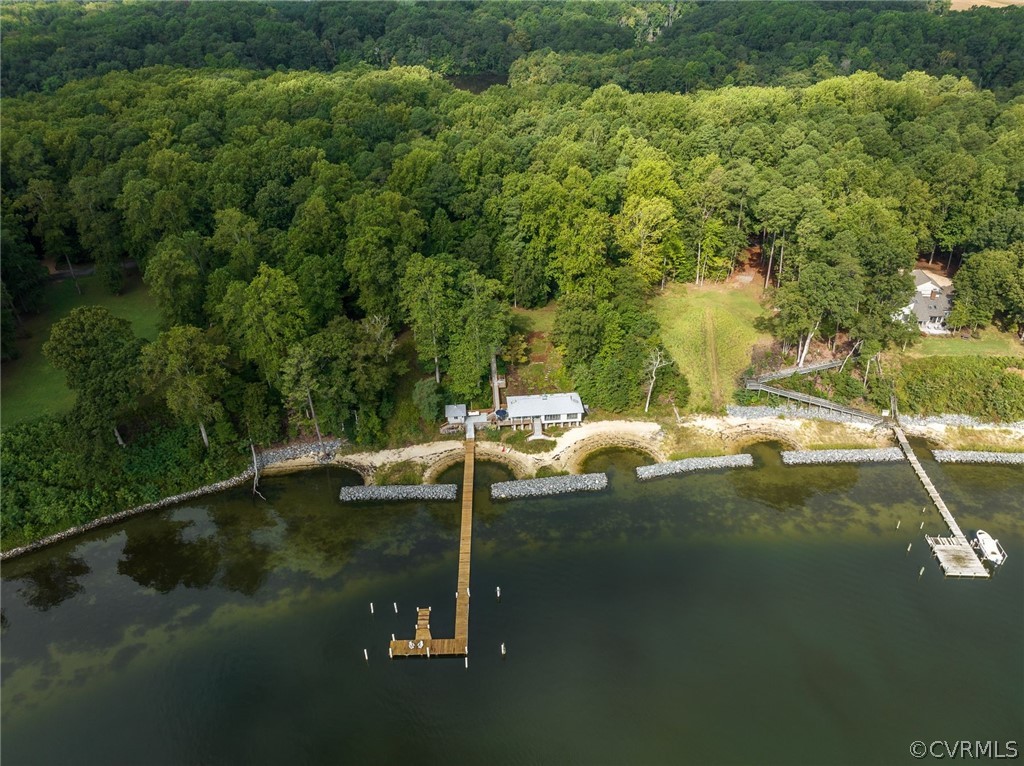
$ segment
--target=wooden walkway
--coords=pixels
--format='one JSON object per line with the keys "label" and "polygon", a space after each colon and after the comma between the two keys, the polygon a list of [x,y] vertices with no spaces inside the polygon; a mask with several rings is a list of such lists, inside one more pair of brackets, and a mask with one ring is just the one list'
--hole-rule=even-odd
{"label": "wooden walkway", "polygon": [[782,379],[797,374],[803,375],[840,367],[844,364],[844,360],[836,360],[802,367],[793,367],[781,369],[773,372],[766,373],[755,378],[759,382],[764,383],[769,381]]}
{"label": "wooden walkway", "polygon": [[924,537],[945,575],[950,577],[987,578],[991,576],[981,561],[914,453],[901,427],[895,425],[893,429],[901,448],[950,531],[951,537]]}
{"label": "wooden walkway", "polygon": [[430,629],[430,607],[418,608],[415,639],[397,639],[390,642],[390,657],[419,657],[464,656],[468,654],[468,638],[470,587],[470,575],[475,448],[475,439],[467,438],[465,442],[465,455],[458,573],[457,582],[454,638],[433,638]]}
{"label": "wooden walkway", "polygon": [[876,414],[837,404],[826,399],[767,385],[756,379],[745,379],[745,389],[765,392],[827,410],[837,412],[864,420],[868,422],[878,424],[883,422],[885,418]]}

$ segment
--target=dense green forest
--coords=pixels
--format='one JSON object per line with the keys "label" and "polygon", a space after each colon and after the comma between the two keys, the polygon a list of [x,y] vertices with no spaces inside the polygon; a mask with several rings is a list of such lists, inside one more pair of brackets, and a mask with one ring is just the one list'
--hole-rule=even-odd
{"label": "dense green forest", "polygon": [[696,2],[669,0],[662,2],[543,2],[147,3],[6,3],[0,12],[4,30],[2,87],[6,95],[53,89],[72,79],[163,64],[193,68],[238,66],[253,70],[314,69],[325,72],[363,62],[374,66],[423,65],[443,75],[513,72],[516,79],[548,83],[563,81],[595,87],[613,82],[633,91],[682,91],[732,84],[805,85],[838,74],[870,70],[892,80],[914,70],[968,77],[981,87],[1019,93],[1024,71],[1020,54],[1024,8],[977,9],[967,13],[948,13],[943,2]]}
{"label": "dense green forest", "polygon": [[[296,436],[336,435],[373,447],[429,426],[443,401],[489,402],[485,380],[492,354],[515,357],[510,308],[558,304],[553,333],[572,383],[595,409],[618,412],[643,404],[650,360],[662,342],[647,299],[671,281],[705,284],[726,278],[750,244],[762,247],[768,290],[765,323],[792,357],[802,360],[813,342],[856,344],[864,361],[913,340],[911,328],[895,318],[914,290],[909,272],[919,255],[960,263],[957,326],[1024,325],[1024,97],[1015,97],[1024,48],[1009,43],[1018,11],[945,15],[904,7],[733,4],[737,15],[762,15],[785,28],[770,46],[754,25],[735,25],[716,4],[201,4],[4,5],[4,97],[2,114],[3,352],[11,357],[17,318],[40,309],[46,275],[39,258],[92,263],[110,291],[122,290],[128,266],[140,270],[163,331],[149,344],[102,307],[79,308],[55,325],[43,351],[77,396],[73,412],[6,429],[3,439],[4,546],[227,474],[245,464],[249,448]],[[512,82],[477,95],[455,89],[440,73],[509,70]],[[688,82],[676,64],[731,46],[735,57]],[[637,82],[645,62],[664,62],[668,79]],[[850,51],[874,44],[882,57],[843,65]],[[939,62],[937,76],[909,70],[916,56]],[[658,385],[685,391],[685,382],[663,370]],[[405,333],[414,338],[414,355],[399,352]],[[398,382],[411,380],[415,390],[399,397]],[[837,73],[867,65],[880,72]]]}

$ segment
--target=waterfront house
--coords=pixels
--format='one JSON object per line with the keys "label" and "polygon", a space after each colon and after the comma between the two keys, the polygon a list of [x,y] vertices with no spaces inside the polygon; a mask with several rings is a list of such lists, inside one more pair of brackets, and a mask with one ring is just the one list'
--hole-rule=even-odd
{"label": "waterfront house", "polygon": [[536,433],[540,433],[545,426],[569,427],[579,425],[582,421],[586,409],[577,392],[520,396],[508,396],[506,407],[496,413],[498,417],[497,424],[501,426],[511,426],[516,429],[532,427]]}
{"label": "waterfront house", "polygon": [[922,333],[935,335],[950,334],[946,322],[952,307],[953,286],[951,280],[937,273],[916,269],[912,273],[915,284],[915,293],[910,304],[902,310],[907,322],[915,322]]}

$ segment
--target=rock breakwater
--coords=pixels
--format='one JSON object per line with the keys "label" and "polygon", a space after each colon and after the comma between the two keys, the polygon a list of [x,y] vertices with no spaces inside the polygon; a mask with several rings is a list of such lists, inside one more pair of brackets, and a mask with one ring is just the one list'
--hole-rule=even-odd
{"label": "rock breakwater", "polygon": [[785,451],[781,453],[782,462],[786,465],[800,465],[854,463],[889,462],[899,462],[905,458],[900,448],[891,448],[859,449],[832,449],[801,451]]}
{"label": "rock breakwater", "polygon": [[388,485],[350,486],[341,488],[339,498],[341,502],[383,501],[456,501],[458,488],[456,484],[422,484],[420,485]]}
{"label": "rock breakwater", "polygon": [[1014,465],[1024,465],[1024,452],[997,452],[954,450],[933,450],[933,456],[938,463],[980,463]]}
{"label": "rock breakwater", "polygon": [[491,487],[491,499],[511,499],[557,495],[562,494],[585,491],[597,491],[605,489],[608,485],[607,475],[603,473],[593,473],[589,474],[560,476],[495,483]]}
{"label": "rock breakwater", "polygon": [[710,457],[691,458],[637,467],[636,472],[637,479],[642,481],[665,476],[704,470],[739,467],[753,467],[753,458],[750,454],[742,453],[741,454]]}

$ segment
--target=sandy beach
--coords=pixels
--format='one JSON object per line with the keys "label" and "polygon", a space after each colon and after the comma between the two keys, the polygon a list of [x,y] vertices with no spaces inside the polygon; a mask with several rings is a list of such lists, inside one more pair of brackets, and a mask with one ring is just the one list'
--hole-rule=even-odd
{"label": "sandy beach", "polygon": [[[674,423],[634,420],[598,420],[585,423],[556,437],[550,451],[525,453],[496,441],[477,439],[477,458],[505,464],[517,478],[531,478],[541,469],[557,472],[580,473],[587,455],[606,448],[627,448],[644,452],[658,462],[675,459],[737,453],[750,444],[765,440],[781,442],[787,449],[870,448],[893,446],[896,442],[889,427],[860,423],[838,423],[791,417],[748,418],[698,415],[679,419]],[[460,438],[386,450],[338,454],[328,463],[356,470],[368,484],[374,483],[379,470],[402,463],[411,463],[422,468],[424,482],[431,483],[445,470],[463,460],[463,444]],[[1024,451],[1024,429],[998,426],[972,427],[932,424],[907,426],[907,434],[926,439],[938,449],[967,449],[986,448],[1007,451]],[[282,474],[325,465],[313,455],[274,463],[262,470],[264,475]]]}

